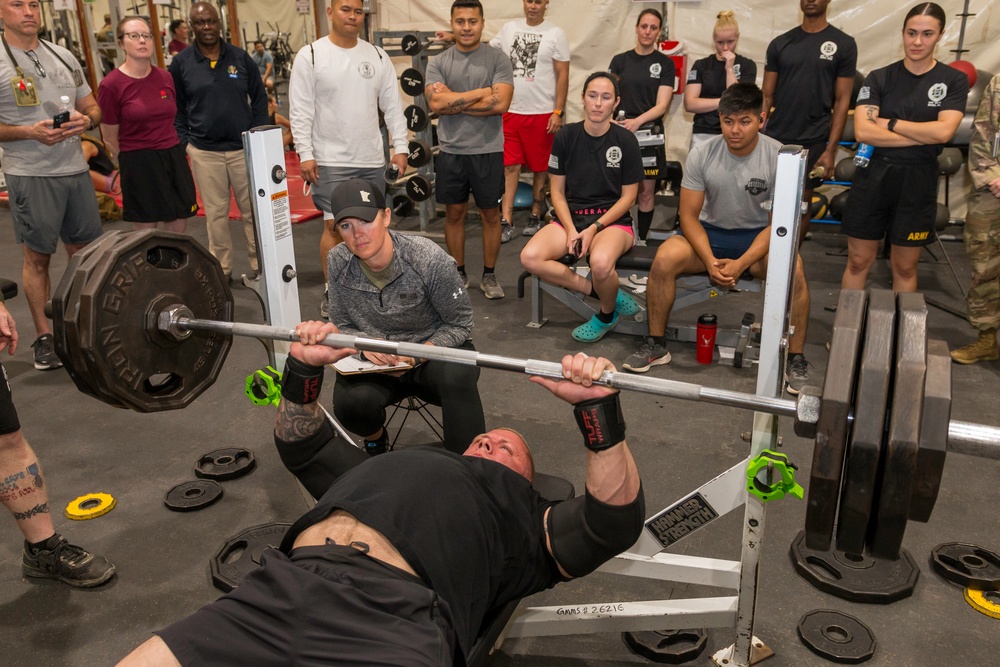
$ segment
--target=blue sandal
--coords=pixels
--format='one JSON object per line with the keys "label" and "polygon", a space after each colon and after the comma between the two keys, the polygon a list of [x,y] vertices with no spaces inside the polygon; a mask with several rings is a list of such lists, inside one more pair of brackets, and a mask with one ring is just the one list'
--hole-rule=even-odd
{"label": "blue sandal", "polygon": [[600,320],[596,314],[587,322],[575,328],[572,332],[573,339],[579,342],[584,342],[589,343],[598,341],[602,338],[617,325],[619,318],[616,312],[614,317],[610,323],[605,323]]}
{"label": "blue sandal", "polygon": [[623,290],[619,289],[616,300],[615,311],[616,315],[620,315],[628,317],[632,316],[640,312],[641,308],[633,297],[632,297]]}

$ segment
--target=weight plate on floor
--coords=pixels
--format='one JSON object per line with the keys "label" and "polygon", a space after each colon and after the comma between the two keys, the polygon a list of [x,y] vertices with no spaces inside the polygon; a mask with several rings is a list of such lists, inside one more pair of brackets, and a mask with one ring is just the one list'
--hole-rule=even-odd
{"label": "weight plate on floor", "polygon": [[996,591],[980,591],[967,588],[964,591],[964,596],[969,605],[978,611],[993,618],[1000,619],[1000,594]]}
{"label": "weight plate on floor", "polygon": [[427,142],[420,140],[410,140],[408,146],[408,150],[407,161],[408,165],[414,168],[419,168],[424,166],[430,162],[431,158],[431,149]]}
{"label": "weight plate on floor", "polygon": [[218,333],[195,332],[179,340],[159,330],[156,320],[159,312],[171,304],[183,304],[192,311],[194,318],[232,321],[234,308],[232,294],[218,262],[206,249],[189,236],[153,230],[121,234],[121,240],[98,260],[80,295],[79,335],[82,352],[101,389],[134,410],[145,412],[184,408],[215,382],[232,342],[231,337]]}
{"label": "weight plate on floor", "polygon": [[99,517],[111,511],[116,505],[116,501],[114,497],[106,493],[93,493],[78,497],[67,505],[65,512],[66,517],[73,520],[87,520]]}
{"label": "weight plate on floor", "polygon": [[424,91],[425,81],[424,75],[420,70],[413,68],[407,68],[402,73],[399,80],[402,91],[407,95],[414,97],[421,95]]}
{"label": "weight plate on floor", "polygon": [[883,458],[877,501],[874,508],[869,547],[871,555],[877,558],[895,559],[901,546],[907,523],[919,449],[920,429],[923,418],[923,396],[926,372],[927,312],[922,293],[900,293],[897,297],[897,331],[895,365],[887,443]]}
{"label": "weight plate on floor", "polygon": [[847,451],[837,525],[837,550],[853,554],[863,554],[873,505],[880,456],[885,434],[885,417],[892,373],[893,348],[895,336],[896,300],[891,290],[871,289],[869,296],[864,333],[864,343],[858,374],[853,426]]}
{"label": "weight plate on floor", "polygon": [[185,512],[199,510],[214,504],[223,497],[223,489],[218,483],[208,480],[198,480],[181,483],[175,486],[166,494],[164,504],[169,510]]}
{"label": "weight plate on floor", "polygon": [[409,198],[416,202],[424,201],[430,197],[432,193],[432,189],[431,185],[425,177],[418,174],[407,179],[405,187],[406,193]]}
{"label": "weight plate on floor", "polygon": [[853,616],[833,610],[813,610],[803,615],[798,624],[798,634],[804,645],[817,655],[834,662],[845,664],[858,664],[869,660],[874,654],[877,644],[876,638],[870,628]]}
{"label": "weight plate on floor", "polygon": [[867,294],[861,290],[841,290],[831,340],[831,350],[827,366],[816,433],[807,501],[805,529],[809,547],[823,551],[830,549],[839,499],[849,425],[848,421],[853,405],[855,374],[861,344]]}
{"label": "weight plate on floor", "polygon": [[210,568],[214,586],[224,592],[231,592],[253,570],[259,566],[262,552],[270,548],[277,548],[291,525],[287,523],[270,523],[251,527],[230,538],[210,561]]}
{"label": "weight plate on floor", "polygon": [[947,343],[939,340],[929,340],[927,346],[927,370],[924,395],[923,416],[920,433],[920,441],[909,511],[910,520],[925,522],[929,520],[938,495],[946,456],[948,430],[951,412],[951,376],[952,364]]}
{"label": "weight plate on floor", "polygon": [[625,644],[632,652],[653,662],[664,664],[681,664],[697,658],[705,649],[707,642],[707,633],[701,629],[692,630],[674,630],[623,632],[621,636]]}
{"label": "weight plate on floor", "polygon": [[790,554],[795,571],[817,589],[852,602],[888,604],[910,596],[913,592],[920,573],[915,561],[905,549],[901,549],[897,560],[876,559],[863,555],[850,555],[837,551],[823,551],[810,549],[805,542],[805,531],[798,534],[791,544]]}
{"label": "weight plate on floor", "polygon": [[1000,554],[973,544],[952,542],[938,545],[932,552],[931,564],[936,572],[946,580],[974,590],[991,591],[1000,591]]}
{"label": "weight plate on floor", "polygon": [[241,448],[225,448],[210,452],[200,457],[195,466],[196,477],[221,481],[235,480],[248,474],[253,471],[256,465],[254,454],[249,450]]}
{"label": "weight plate on floor", "polygon": [[410,104],[404,110],[404,116],[406,120],[407,127],[410,131],[419,132],[426,129],[429,119],[427,112],[423,107],[415,104]]}

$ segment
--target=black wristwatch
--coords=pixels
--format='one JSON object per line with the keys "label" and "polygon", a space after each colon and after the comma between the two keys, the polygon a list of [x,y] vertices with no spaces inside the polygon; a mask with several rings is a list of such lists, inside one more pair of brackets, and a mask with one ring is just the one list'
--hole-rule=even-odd
{"label": "black wristwatch", "polygon": [[894,131],[895,126],[898,121],[898,119],[897,118],[893,118],[888,121],[887,128],[890,132],[894,132],[895,130]]}

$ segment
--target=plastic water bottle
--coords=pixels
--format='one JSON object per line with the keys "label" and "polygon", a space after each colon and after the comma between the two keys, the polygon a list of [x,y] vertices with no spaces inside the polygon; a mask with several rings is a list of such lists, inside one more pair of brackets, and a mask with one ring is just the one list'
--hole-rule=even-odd
{"label": "plastic water bottle", "polygon": [[[60,113],[65,111],[70,112],[74,109],[73,108],[70,103],[70,99],[67,95],[60,96]],[[74,135],[65,140],[72,143],[78,143],[80,140],[78,135]]]}
{"label": "plastic water bottle", "polygon": [[624,110],[619,110],[617,116],[617,122],[620,123],[624,121],[626,115]]}
{"label": "plastic water bottle", "polygon": [[853,162],[860,168],[864,168],[868,166],[874,150],[872,146],[865,143],[859,143]]}

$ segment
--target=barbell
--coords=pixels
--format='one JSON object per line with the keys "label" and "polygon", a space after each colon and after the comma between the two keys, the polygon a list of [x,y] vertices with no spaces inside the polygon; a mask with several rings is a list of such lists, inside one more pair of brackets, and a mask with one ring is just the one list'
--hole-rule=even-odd
{"label": "barbell", "polygon": [[[806,514],[806,531],[809,548],[828,550],[837,526],[837,547],[855,554],[867,549],[878,557],[895,558],[908,519],[927,521],[936,499],[946,450],[1000,459],[1000,428],[950,420],[950,361],[945,344],[926,340],[926,307],[920,294],[843,290],[839,301],[823,389],[806,388],[794,399],[771,397],[622,372],[605,372],[597,383],[620,389],[751,410],[793,419],[797,435],[815,438]],[[52,318],[56,352],[78,389],[108,404],[144,412],[179,409],[188,405],[216,381],[234,336],[297,342],[294,329],[233,322],[234,298],[219,264],[198,242],[185,235],[155,230],[127,233],[110,231],[72,257],[47,309]],[[563,379],[561,364],[465,350],[336,334],[326,338],[324,345],[399,355]]]}

